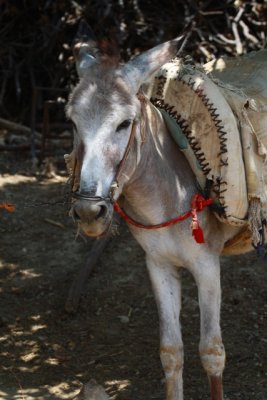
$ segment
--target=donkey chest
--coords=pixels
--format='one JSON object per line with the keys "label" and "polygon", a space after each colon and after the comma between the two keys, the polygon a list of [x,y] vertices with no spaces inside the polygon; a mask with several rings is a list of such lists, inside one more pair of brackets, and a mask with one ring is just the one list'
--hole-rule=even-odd
{"label": "donkey chest", "polygon": [[148,256],[166,263],[179,266],[185,266],[189,264],[197,257],[198,249],[194,242],[190,233],[187,233],[185,227],[179,226],[179,228],[175,227],[170,228],[164,228],[157,230],[149,231],[130,227],[130,229],[133,235]]}

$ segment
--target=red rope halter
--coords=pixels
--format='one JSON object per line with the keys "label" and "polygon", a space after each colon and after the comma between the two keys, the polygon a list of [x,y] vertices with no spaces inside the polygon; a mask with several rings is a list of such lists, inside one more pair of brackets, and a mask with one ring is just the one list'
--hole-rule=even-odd
{"label": "red rope halter", "polygon": [[197,243],[205,243],[203,232],[200,226],[198,221],[197,212],[201,212],[208,205],[212,204],[213,200],[210,198],[206,199],[199,194],[193,196],[191,203],[191,210],[183,214],[168,221],[159,224],[153,225],[145,225],[140,223],[136,221],[126,214],[122,208],[120,207],[118,203],[114,203],[114,210],[128,223],[136,227],[149,230],[157,229],[171,226],[188,218],[191,216],[192,218],[191,228],[192,230],[192,234],[195,239]]}

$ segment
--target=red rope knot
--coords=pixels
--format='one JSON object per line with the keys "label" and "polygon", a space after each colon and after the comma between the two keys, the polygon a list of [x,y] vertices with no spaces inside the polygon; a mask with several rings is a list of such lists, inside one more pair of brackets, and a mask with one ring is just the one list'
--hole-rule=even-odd
{"label": "red rope knot", "polygon": [[204,208],[205,207],[213,203],[211,198],[206,199],[202,196],[199,194],[197,194],[193,196],[191,203],[191,212],[192,220],[191,225],[192,235],[197,243],[202,244],[200,243],[205,243],[205,241],[203,231],[199,224],[197,213],[197,212],[201,212]]}

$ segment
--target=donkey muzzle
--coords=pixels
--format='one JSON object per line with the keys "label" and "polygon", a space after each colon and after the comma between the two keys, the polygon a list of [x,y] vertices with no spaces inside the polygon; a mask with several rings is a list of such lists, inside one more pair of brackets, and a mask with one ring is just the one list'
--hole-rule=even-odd
{"label": "donkey muzzle", "polygon": [[113,206],[109,200],[101,197],[93,197],[87,196],[81,193],[75,193],[73,196],[75,200],[71,210],[71,214],[75,222],[79,224],[79,225],[86,235],[94,237],[101,236],[107,231],[110,226],[112,218],[113,212]]}

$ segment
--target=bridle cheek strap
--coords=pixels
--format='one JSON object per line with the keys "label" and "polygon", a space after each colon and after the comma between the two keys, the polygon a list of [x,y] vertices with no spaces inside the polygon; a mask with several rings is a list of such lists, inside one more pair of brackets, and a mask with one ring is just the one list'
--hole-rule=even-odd
{"label": "bridle cheek strap", "polygon": [[171,226],[188,218],[192,217],[191,227],[192,235],[197,243],[202,244],[200,243],[205,243],[203,232],[199,224],[197,213],[203,211],[205,207],[211,205],[214,201],[210,198],[206,199],[199,194],[193,196],[191,203],[191,210],[179,216],[162,223],[154,225],[145,225],[136,221],[126,214],[122,208],[121,208],[117,202],[113,206],[115,211],[128,223],[136,227],[149,230],[153,230],[167,227]]}
{"label": "bridle cheek strap", "polygon": [[[145,141],[145,108],[147,103],[147,99],[142,93],[138,93],[137,96],[140,102],[141,106],[141,118],[133,121],[132,127],[129,139],[122,159],[119,165],[113,182],[110,189],[110,198],[112,203],[114,203],[114,195],[116,190],[119,186],[119,180],[121,176],[127,160],[130,151],[133,145],[134,141],[136,137],[136,133],[138,122],[140,122],[140,139],[142,145]],[[138,156],[138,151],[141,152],[137,148],[137,160],[140,159],[140,153]],[[137,139],[137,143],[138,141],[139,139]]]}
{"label": "bridle cheek strap", "polygon": [[131,131],[129,139],[122,159],[117,170],[115,178],[115,181],[118,182],[120,177],[122,173],[122,171],[126,163],[128,156],[133,144],[135,138],[137,126],[137,120],[134,120],[133,122]]}
{"label": "bridle cheek strap", "polygon": [[129,139],[123,157],[120,162],[115,176],[114,179],[113,183],[111,184],[109,196],[112,203],[114,203],[114,195],[116,190],[119,186],[119,180],[120,178],[125,165],[130,151],[134,141],[136,133],[137,125],[137,120],[134,120],[133,122],[131,131]]}

